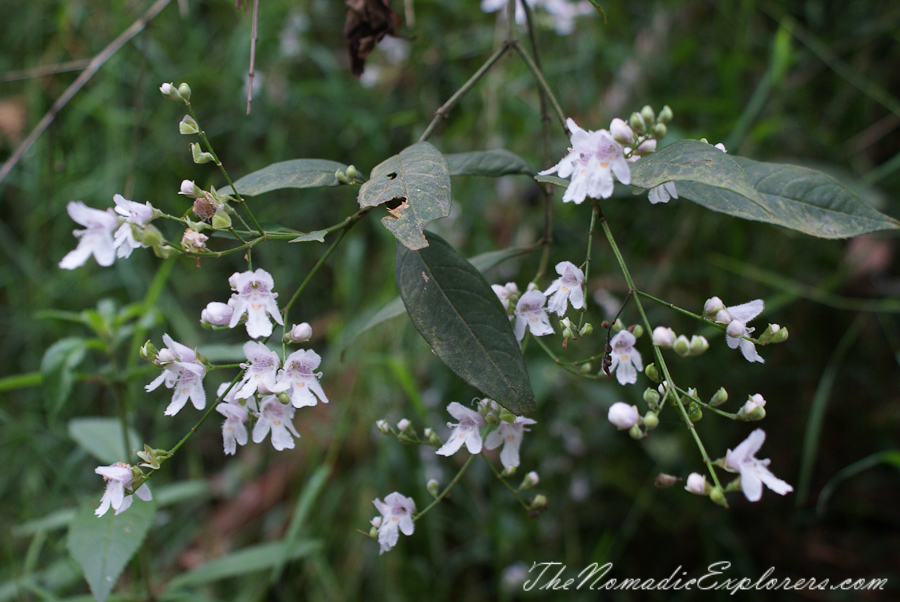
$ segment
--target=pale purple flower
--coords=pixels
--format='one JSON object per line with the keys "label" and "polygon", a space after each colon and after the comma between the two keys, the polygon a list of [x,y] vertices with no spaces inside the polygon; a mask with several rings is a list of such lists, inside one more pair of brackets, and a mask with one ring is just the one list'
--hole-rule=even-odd
{"label": "pale purple flower", "polygon": [[229,281],[236,292],[231,295],[235,302],[234,311],[228,327],[233,328],[246,313],[247,317],[246,327],[248,335],[252,338],[269,337],[272,332],[272,325],[268,316],[272,317],[281,326],[283,322],[276,303],[277,294],[272,291],[274,284],[271,274],[260,268],[256,270],[233,274]]}
{"label": "pale purple flower", "polygon": [[623,385],[636,383],[637,379],[637,372],[644,370],[640,353],[634,347],[636,340],[635,336],[626,330],[622,330],[612,338],[610,343],[613,349],[611,356],[610,372],[615,371],[618,381]]}
{"label": "pale purple flower", "polygon": [[638,410],[636,406],[627,404],[623,402],[615,402],[610,408],[608,412],[608,420],[620,430],[628,429],[638,422],[639,418]]}
{"label": "pale purple flower", "polygon": [[416,512],[415,501],[397,492],[385,496],[384,502],[377,498],[373,502],[380,514],[382,519],[378,526],[378,539],[380,546],[380,554],[390,550],[399,541],[399,531],[408,536],[412,535],[414,531],[414,522],[411,517]]}
{"label": "pale purple flower", "polygon": [[210,302],[207,306],[201,313],[201,322],[204,323],[217,326],[225,326],[229,324],[233,314],[233,308],[227,304],[219,302]]}
{"label": "pale purple flower", "polygon": [[735,470],[740,473],[742,490],[749,501],[754,502],[761,499],[763,484],[776,493],[783,495],[794,490],[792,486],[772,474],[767,467],[770,463],[769,459],[758,460],[755,455],[761,447],[765,439],[765,432],[761,429],[756,429],[741,443],[733,450],[727,449],[725,466]]}
{"label": "pale purple flower", "polygon": [[559,276],[543,294],[550,297],[548,303],[548,311],[563,316],[566,312],[570,300],[574,309],[580,309],[585,306],[583,286],[584,275],[581,269],[571,262],[564,261],[557,264],[555,268]]}
{"label": "pale purple flower", "polygon": [[66,255],[59,264],[60,268],[72,270],[83,265],[89,256],[93,255],[98,264],[105,267],[111,265],[115,259],[115,247],[113,234],[118,224],[118,218],[111,208],[103,211],[88,207],[81,201],[67,203],[67,211],[70,217],[80,225],[85,226],[85,230],[74,230],[73,235],[80,240],[77,247]]}
{"label": "pale purple flower", "polygon": [[307,406],[313,406],[317,404],[316,397],[324,403],[329,402],[319,382],[322,374],[314,372],[321,362],[321,357],[313,350],[298,350],[288,356],[285,362],[284,367],[278,374],[277,380],[279,387],[286,387],[282,390],[289,391],[292,405],[296,408]]}
{"label": "pale purple flower", "polygon": [[142,229],[154,216],[154,209],[149,202],[142,204],[125,199],[122,195],[114,194],[115,212],[124,218],[124,221],[115,233],[114,245],[117,250],[117,257],[123,258],[129,257],[134,249],[148,246],[134,239],[134,228]]}
{"label": "pale purple flower", "polygon": [[[251,396],[245,401],[245,405],[241,405],[241,401],[235,398],[237,387],[233,385],[223,399],[225,403],[221,403],[216,406],[216,410],[226,418],[222,425],[224,448],[224,454],[233,455],[236,451],[236,445],[245,445],[248,440],[248,434],[244,423],[248,420],[250,411],[256,412],[255,398]],[[222,396],[228,388],[231,383],[223,383],[218,388],[217,395]]]}
{"label": "pale purple flower", "polygon": [[667,203],[672,198],[678,199],[675,183],[671,181],[669,181],[649,190],[648,197],[649,201],[653,204],[662,203]]}
{"label": "pale purple flower", "polygon": [[294,325],[289,332],[288,339],[293,342],[304,342],[309,340],[312,336],[312,328],[308,323],[304,322],[303,323]]}
{"label": "pale purple flower", "polygon": [[440,455],[449,456],[455,453],[465,444],[468,451],[472,454],[480,454],[482,447],[482,440],[480,429],[484,423],[484,418],[478,413],[465,407],[457,402],[451,402],[447,408],[448,412],[460,422],[456,425],[447,423],[453,430],[448,440],[436,453]]}
{"label": "pale purple flower", "polygon": [[249,341],[243,345],[243,351],[249,362],[240,364],[241,368],[246,370],[242,379],[235,387],[237,391],[235,397],[239,399],[246,399],[258,391],[262,394],[271,394],[284,391],[288,388],[288,384],[276,383],[276,378],[280,363],[279,355],[272,351],[264,344],[260,342]]}
{"label": "pale purple flower", "polygon": [[168,334],[164,334],[162,338],[167,348],[161,349],[155,363],[163,368],[163,373],[144,388],[149,392],[154,390],[164,383],[167,388],[174,389],[172,400],[164,413],[168,416],[175,416],[183,407],[189,398],[197,410],[205,408],[206,398],[202,383],[206,370],[205,366],[199,361],[195,351],[173,340]]}
{"label": "pale purple flower", "polygon": [[688,476],[685,488],[686,491],[699,495],[708,495],[707,489],[706,477],[698,473],[692,473]]}
{"label": "pale purple flower", "polygon": [[659,326],[653,330],[652,337],[653,345],[664,348],[670,348],[675,344],[676,336],[675,332],[671,328]]}
{"label": "pale purple flower", "polygon": [[521,341],[524,337],[526,326],[534,336],[541,336],[554,333],[549,321],[549,317],[545,309],[546,298],[544,294],[538,290],[532,290],[522,295],[517,304],[515,313],[516,319],[514,330],[517,340]]}
{"label": "pale purple flower", "polygon": [[760,298],[740,305],[726,308],[727,312],[731,319],[726,332],[726,342],[730,348],[734,349],[740,346],[742,355],[750,362],[764,363],[763,359],[757,353],[754,342],[746,339],[755,329],[748,327],[746,323],[758,316],[764,310],[764,302]]}
{"label": "pale purple flower", "polygon": [[[133,475],[131,465],[119,462],[112,465],[97,467],[94,472],[102,476],[107,482],[106,489],[101,499],[100,506],[95,510],[95,515],[99,517],[104,515],[112,507],[117,515],[129,508],[133,501],[132,493],[126,493],[126,489],[131,489]],[[146,484],[142,484],[133,494],[145,501],[151,501],[152,495]]]}
{"label": "pale purple flower", "polygon": [[508,310],[511,297],[518,296],[519,292],[517,285],[511,282],[504,285],[498,285],[496,284],[491,286],[492,289],[498,297],[504,308]]}
{"label": "pale purple flower", "polygon": [[630,184],[630,169],[624,155],[622,146],[614,140],[611,134],[606,130],[594,131],[581,130],[570,117],[567,121],[568,128],[572,132],[570,153],[555,166],[549,169],[539,172],[540,176],[556,173],[562,178],[571,177],[571,181],[563,197],[564,202],[572,201],[579,205],[588,196],[598,199],[611,197],[614,189],[613,175],[624,184]]}
{"label": "pale purple flower", "polygon": [[271,439],[273,447],[279,451],[286,449],[293,449],[295,445],[293,437],[300,437],[292,422],[295,409],[291,404],[282,404],[276,395],[271,395],[262,399],[260,403],[260,409],[257,422],[253,429],[252,436],[254,443],[260,443],[271,430]]}
{"label": "pale purple flower", "polygon": [[501,420],[497,429],[488,434],[484,442],[484,447],[489,450],[497,449],[502,443],[503,447],[500,454],[500,459],[504,468],[517,467],[520,462],[519,450],[524,432],[530,431],[526,426],[537,424],[535,420],[521,416],[517,416],[513,424]]}

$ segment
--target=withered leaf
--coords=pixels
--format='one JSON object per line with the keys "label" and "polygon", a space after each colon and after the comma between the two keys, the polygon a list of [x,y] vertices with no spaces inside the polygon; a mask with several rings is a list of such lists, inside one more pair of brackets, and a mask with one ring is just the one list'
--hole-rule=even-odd
{"label": "withered leaf", "polygon": [[388,0],[346,0],[347,14],[344,29],[344,35],[347,40],[351,61],[352,73],[358,77],[363,73],[365,62],[377,43],[386,35],[394,35],[394,31],[401,23],[401,19],[393,10]]}

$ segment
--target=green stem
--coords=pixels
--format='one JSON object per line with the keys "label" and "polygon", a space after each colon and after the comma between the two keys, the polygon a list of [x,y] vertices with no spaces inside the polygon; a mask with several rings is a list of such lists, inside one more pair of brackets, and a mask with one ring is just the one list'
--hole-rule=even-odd
{"label": "green stem", "polygon": [[300,294],[311,279],[338,245],[346,234],[349,228],[343,229],[335,240],[307,275],[289,301],[282,310],[284,324],[287,329],[287,316],[289,310],[299,297]]}
{"label": "green stem", "polygon": [[433,507],[448,495],[452,488],[457,484],[459,480],[476,456],[470,454],[468,459],[445,489],[425,508],[413,517],[413,521],[416,521],[428,512]]}
{"label": "green stem", "polygon": [[568,135],[570,133],[566,124],[566,118],[557,100],[550,89],[540,69],[530,55],[527,53],[518,40],[515,40],[509,43],[511,47],[518,52],[532,73],[540,88],[549,100],[564,131]]}

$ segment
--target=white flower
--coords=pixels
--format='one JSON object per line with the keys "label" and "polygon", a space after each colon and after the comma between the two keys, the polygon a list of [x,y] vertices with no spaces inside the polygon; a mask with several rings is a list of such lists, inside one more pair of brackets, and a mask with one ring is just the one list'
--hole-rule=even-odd
{"label": "white flower", "polygon": [[154,209],[148,202],[143,205],[126,199],[117,193],[114,197],[116,213],[123,217],[124,221],[115,233],[114,245],[117,250],[117,257],[123,258],[129,257],[134,249],[148,246],[134,239],[133,226],[142,229],[154,216]]}
{"label": "white flower", "polygon": [[639,418],[638,408],[634,405],[629,405],[623,402],[615,402],[610,408],[608,412],[608,420],[620,430],[628,429],[638,422]]}
{"label": "white flower", "polygon": [[278,374],[278,385],[290,392],[291,401],[294,408],[317,405],[316,397],[324,403],[329,402],[319,383],[322,373],[313,372],[321,363],[321,357],[313,350],[298,350],[288,356],[283,369]]}
{"label": "white flower", "polygon": [[227,304],[219,302],[210,302],[207,306],[201,313],[201,322],[204,323],[217,326],[224,326],[229,324],[233,314],[233,308]]}
{"label": "white flower", "polygon": [[726,342],[730,348],[734,349],[739,346],[744,357],[751,362],[765,363],[763,359],[757,353],[754,342],[743,338],[749,336],[756,329],[747,327],[746,323],[758,316],[764,310],[764,303],[760,298],[737,306],[729,307],[725,310],[731,317],[726,333]]}
{"label": "white flower", "polygon": [[167,348],[160,350],[156,363],[164,368],[163,373],[152,382],[146,386],[145,390],[149,392],[154,390],[164,383],[167,388],[174,389],[172,400],[164,413],[168,416],[175,416],[183,407],[189,398],[197,410],[205,408],[206,398],[202,383],[206,370],[204,366],[198,359],[195,351],[171,339],[168,334],[163,334],[163,340]]}
{"label": "white flower", "polygon": [[85,226],[85,230],[74,230],[73,235],[80,239],[77,247],[66,255],[59,264],[60,268],[72,270],[83,265],[89,256],[93,255],[98,264],[105,267],[111,265],[115,259],[115,247],[113,237],[113,233],[119,223],[115,213],[110,209],[102,211],[88,207],[81,201],[67,203],[67,212],[72,219],[79,224]]}
{"label": "white flower", "polygon": [[260,443],[271,430],[271,440],[274,448],[279,451],[286,449],[293,449],[295,445],[293,437],[301,437],[291,422],[295,411],[292,405],[281,403],[276,396],[271,395],[262,399],[260,403],[260,410],[257,416],[258,420],[253,429],[252,436],[254,443]]}
{"label": "white flower", "polygon": [[497,449],[502,443],[503,447],[500,454],[500,459],[504,468],[516,467],[520,464],[519,450],[524,432],[530,431],[525,426],[536,424],[535,420],[526,417],[518,416],[513,424],[501,420],[497,429],[488,434],[484,442],[484,447],[489,450]]}
{"label": "white flower", "polygon": [[180,186],[180,190],[178,194],[184,195],[190,198],[203,198],[203,191],[196,185],[194,181],[187,180],[183,180]]}
{"label": "white flower", "polygon": [[[248,439],[247,431],[244,425],[248,418],[250,412],[256,412],[255,398],[251,397],[245,401],[246,405],[242,405],[240,400],[235,398],[237,387],[233,386],[223,398],[224,403],[219,403],[215,409],[227,419],[222,424],[224,448],[224,453],[228,455],[235,454],[237,444],[244,446]],[[222,383],[217,390],[217,396],[222,396],[229,387],[230,383]]]}
{"label": "white flower", "polygon": [[678,199],[675,183],[671,181],[664,183],[661,185],[651,189],[648,194],[648,199],[652,204],[663,203],[667,203],[672,198]]}
{"label": "white flower", "polygon": [[521,341],[524,337],[526,326],[534,336],[541,336],[554,333],[549,321],[549,316],[544,308],[546,301],[545,295],[536,289],[522,295],[517,304],[515,313],[516,319],[514,330],[517,340]]}
{"label": "white flower", "polygon": [[688,476],[685,488],[686,491],[699,495],[706,495],[708,494],[706,490],[707,485],[705,476],[698,473],[692,473]]}
{"label": "white flower", "polygon": [[572,119],[567,119],[568,128],[572,132],[570,153],[555,166],[539,173],[545,175],[557,172],[560,178],[573,177],[563,197],[564,202],[573,201],[577,204],[582,203],[587,195],[598,199],[611,197],[614,189],[613,174],[624,184],[630,184],[630,169],[624,157],[622,146],[614,140],[611,134],[605,130],[595,131],[585,131],[578,127]]}
{"label": "white flower", "polygon": [[233,328],[246,312],[247,316],[246,330],[251,339],[270,336],[272,332],[272,326],[268,316],[272,317],[278,325],[283,325],[282,317],[279,313],[276,301],[277,293],[272,292],[274,285],[273,279],[269,273],[260,268],[254,271],[249,271],[233,275],[229,280],[235,291],[232,296],[235,301],[233,314],[228,327]]}
{"label": "white flower", "polygon": [[545,297],[551,295],[548,304],[548,310],[562,317],[566,312],[569,299],[574,309],[581,309],[585,306],[582,284],[585,278],[582,270],[572,263],[564,260],[556,265],[556,270],[559,276],[544,293]]}
{"label": "white flower", "polygon": [[[378,539],[380,546],[380,554],[390,550],[397,542],[399,538],[399,531],[408,536],[412,535],[414,531],[414,523],[412,516],[416,509],[414,501],[397,492],[385,496],[384,502],[377,498],[373,502],[380,514],[382,519],[378,528]],[[376,522],[372,521],[373,527]]]}
{"label": "white flower", "polygon": [[717,143],[717,144],[713,146],[724,153],[727,153],[726,149],[723,143]]}
{"label": "white flower", "polygon": [[612,349],[610,371],[615,371],[617,378],[621,385],[637,382],[637,372],[642,371],[643,367],[641,356],[634,346],[636,339],[634,335],[626,330],[622,330],[612,338],[611,343]]}
{"label": "white flower", "polygon": [[261,342],[249,341],[243,345],[243,351],[250,363],[240,363],[241,368],[246,370],[242,379],[235,387],[236,391],[235,397],[239,399],[246,399],[258,391],[262,394],[270,394],[285,391],[290,386],[285,383],[277,383],[276,378],[280,362],[279,355],[270,350]]}
{"label": "white flower", "polygon": [[[129,508],[133,501],[131,493],[126,494],[126,489],[131,489],[133,475],[131,465],[119,462],[109,466],[100,466],[95,469],[95,473],[103,476],[107,483],[106,489],[101,499],[100,505],[95,512],[95,516],[104,516],[111,506],[117,515]],[[133,493],[145,501],[150,501],[152,496],[147,484],[143,484]]]}
{"label": "white flower", "polygon": [[676,336],[675,332],[671,328],[659,326],[653,330],[652,337],[653,345],[665,348],[670,348],[675,344]]}
{"label": "white flower", "polygon": [[451,402],[446,409],[455,418],[459,420],[458,424],[447,423],[453,430],[448,440],[436,453],[440,455],[449,456],[455,453],[465,444],[468,451],[472,454],[480,454],[482,447],[482,440],[480,429],[484,423],[484,418],[476,412],[463,406],[457,402]]}
{"label": "white flower", "polygon": [[794,490],[791,486],[784,481],[774,476],[768,469],[769,459],[758,460],[754,454],[760,449],[765,439],[764,430],[756,429],[741,443],[733,450],[727,449],[725,466],[739,472],[741,479],[741,488],[749,501],[754,502],[761,499],[763,484],[776,493],[783,495]]}
{"label": "white flower", "polygon": [[312,336],[312,328],[308,323],[304,322],[303,323],[294,325],[291,329],[287,339],[293,342],[304,342],[309,340]]}
{"label": "white flower", "polygon": [[517,296],[520,294],[516,284],[513,281],[504,285],[492,285],[491,287],[500,300],[504,308],[508,310],[509,309],[510,297]]}

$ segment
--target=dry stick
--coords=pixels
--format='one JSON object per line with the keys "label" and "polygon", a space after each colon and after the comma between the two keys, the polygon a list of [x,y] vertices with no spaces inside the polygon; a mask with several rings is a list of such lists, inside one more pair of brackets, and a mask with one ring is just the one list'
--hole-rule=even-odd
{"label": "dry stick", "polygon": [[246,115],[249,115],[251,111],[253,84],[255,73],[255,49],[258,36],[257,35],[258,12],[259,0],[254,0],[252,17],[251,38],[251,48],[250,63],[248,77],[248,94]]}
{"label": "dry stick", "polygon": [[46,65],[28,69],[14,71],[10,71],[0,75],[0,82],[5,82],[14,81],[39,77],[61,73],[81,70],[87,67],[90,63],[90,59],[79,59],[50,65]]}
{"label": "dry stick", "polygon": [[97,55],[91,59],[87,67],[54,103],[35,128],[0,169],[0,182],[2,182],[36,140],[50,124],[56,115],[87,82],[111,56],[136,35],[163,9],[169,4],[171,0],[157,0],[144,14]]}

